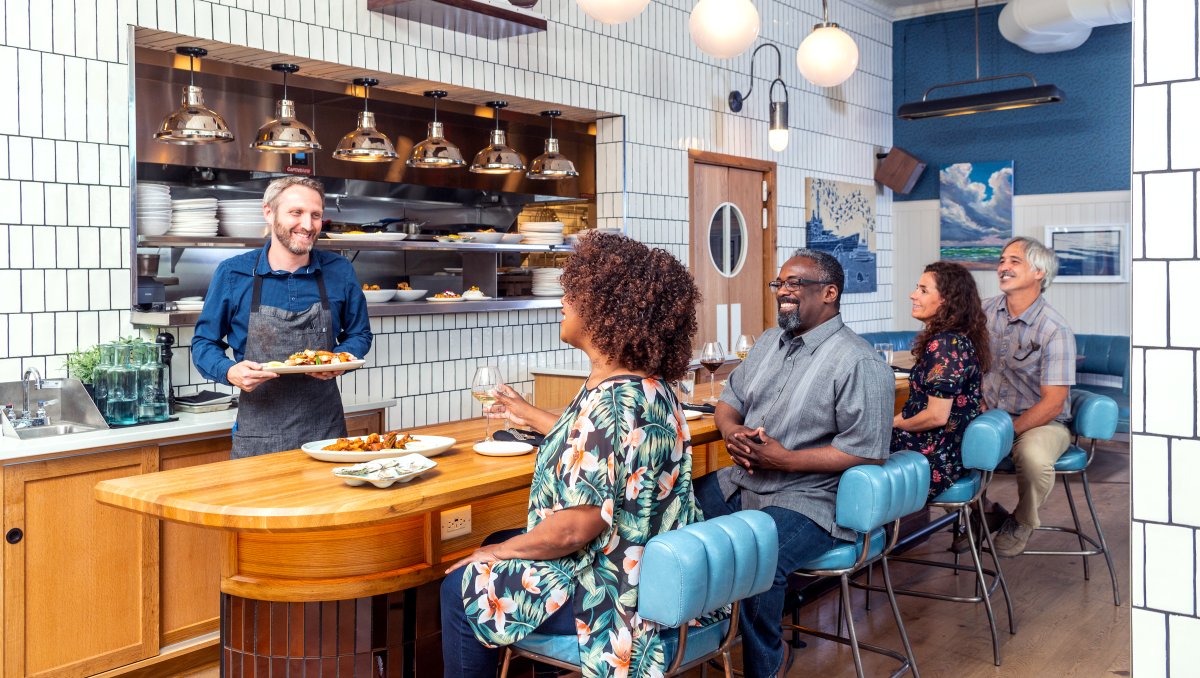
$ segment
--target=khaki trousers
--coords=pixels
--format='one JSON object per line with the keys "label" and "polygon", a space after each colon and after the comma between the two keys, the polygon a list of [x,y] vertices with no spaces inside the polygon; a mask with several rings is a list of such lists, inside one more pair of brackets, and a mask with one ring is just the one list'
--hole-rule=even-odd
{"label": "khaki trousers", "polygon": [[1057,460],[1066,450],[1070,443],[1070,432],[1061,422],[1053,421],[1047,424],[1025,431],[1014,439],[1012,454],[1015,466],[1019,499],[1013,514],[1018,522],[1026,527],[1035,528],[1040,526],[1039,512],[1053,488],[1055,480],[1054,466]]}

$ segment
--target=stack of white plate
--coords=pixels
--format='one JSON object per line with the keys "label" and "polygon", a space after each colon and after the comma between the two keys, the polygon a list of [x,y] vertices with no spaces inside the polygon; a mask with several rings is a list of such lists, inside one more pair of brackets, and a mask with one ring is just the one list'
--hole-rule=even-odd
{"label": "stack of white plate", "polygon": [[177,310],[181,312],[198,312],[202,310],[204,302],[203,297],[185,297],[176,301]]}
{"label": "stack of white plate", "polygon": [[560,222],[527,222],[520,225],[520,232],[524,235],[522,244],[547,245],[559,245],[564,242],[563,233],[564,225]]}
{"label": "stack of white plate", "polygon": [[217,213],[219,222],[218,233],[223,236],[245,238],[255,238],[264,237],[266,224],[263,212],[263,200],[258,198],[240,200],[221,200],[217,206]]}
{"label": "stack of white plate", "polygon": [[161,184],[138,183],[136,191],[137,221],[137,229],[139,234],[145,236],[156,236],[165,234],[170,229],[172,206],[169,187]]}
{"label": "stack of white plate", "polygon": [[209,237],[217,235],[218,228],[217,209],[218,202],[216,198],[172,200],[171,228],[167,235],[178,236],[201,237]]}
{"label": "stack of white plate", "polygon": [[622,234],[621,228],[613,226],[599,226],[594,229],[599,233],[606,233],[618,235]]}
{"label": "stack of white plate", "polygon": [[556,297],[563,296],[564,292],[559,280],[562,273],[562,268],[537,268],[532,270],[532,295],[537,296]]}

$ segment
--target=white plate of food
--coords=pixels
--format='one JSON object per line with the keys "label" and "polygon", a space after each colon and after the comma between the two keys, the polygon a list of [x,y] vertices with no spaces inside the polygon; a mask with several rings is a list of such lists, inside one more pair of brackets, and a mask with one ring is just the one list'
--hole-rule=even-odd
{"label": "white plate of food", "polygon": [[428,293],[427,290],[419,289],[399,289],[395,291],[395,298],[399,301],[405,302],[418,300],[422,298]]}
{"label": "white plate of food", "polygon": [[518,456],[526,454],[533,450],[533,446],[528,443],[516,441],[508,441],[493,440],[489,441],[482,441],[473,445],[473,450],[477,453],[486,456],[495,456],[499,457],[514,456]]}
{"label": "white plate of food", "polygon": [[454,234],[456,235],[434,236],[436,241],[450,243],[469,243],[475,239],[470,236],[465,236]]}
{"label": "white plate of food", "polygon": [[476,231],[472,232],[463,232],[458,234],[465,238],[470,238],[477,242],[481,243],[492,244],[500,242],[505,234],[493,231]]}
{"label": "white plate of food", "polygon": [[329,364],[309,365],[290,365],[282,364],[277,361],[263,364],[263,371],[274,372],[278,374],[297,374],[352,370],[361,367],[365,364],[365,360],[355,360]]}
{"label": "white plate of food", "polygon": [[335,239],[377,241],[400,241],[405,239],[408,234],[404,233],[378,232],[345,232],[341,233],[326,233],[331,239]]}
{"label": "white plate of food", "polygon": [[[428,457],[433,457],[446,451],[456,443],[456,439],[444,436],[416,435],[407,436],[393,431],[387,433],[337,439],[329,439],[306,443],[299,448],[313,458],[322,461],[338,463],[351,463],[368,461],[410,453],[415,453]],[[329,447],[338,448],[363,447],[364,449],[324,449]],[[381,446],[403,444],[402,448]],[[374,444],[370,443],[373,435],[378,442]],[[383,447],[377,450],[366,449],[375,446]],[[395,436],[395,440],[388,442],[388,436]]]}
{"label": "white plate of food", "polygon": [[346,352],[336,353],[307,349],[293,354],[283,361],[269,361],[263,364],[263,369],[281,374],[319,372],[355,369],[365,364],[365,360],[361,360]]}
{"label": "white plate of food", "polygon": [[435,462],[415,452],[401,456],[377,459],[347,467],[339,467],[332,470],[333,474],[351,486],[360,486],[368,483],[382,489],[397,483],[407,482],[437,466]]}
{"label": "white plate of food", "polygon": [[363,293],[368,303],[378,303],[390,301],[395,295],[395,290],[387,289],[381,289],[369,290],[363,289]]}
{"label": "white plate of food", "polygon": [[463,301],[463,296],[447,291],[426,298],[426,301],[442,303],[443,302],[459,302]]}

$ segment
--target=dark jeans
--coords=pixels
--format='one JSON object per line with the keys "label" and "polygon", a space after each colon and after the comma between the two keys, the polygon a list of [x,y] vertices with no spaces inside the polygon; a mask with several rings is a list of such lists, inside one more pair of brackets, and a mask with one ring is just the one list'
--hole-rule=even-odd
{"label": "dark jeans", "polygon": [[[468,621],[462,599],[463,567],[450,572],[443,581],[441,588],[441,626],[444,672],[444,676],[460,676],[464,678],[495,678],[500,659],[500,648],[486,648],[475,636]],[[561,608],[549,617],[536,631],[548,635],[576,635],[573,598],[568,598]],[[519,529],[496,532],[483,541],[484,545],[500,543],[524,531]]]}
{"label": "dark jeans", "polygon": [[[779,538],[779,553],[773,585],[768,591],[743,601],[741,608],[741,626],[744,674],[748,678],[768,678],[780,671],[783,658],[782,620],[788,576],[802,564],[832,548],[838,541],[831,534],[804,515],[791,510],[775,507],[761,509],[775,521]],[[715,472],[695,480],[694,493],[707,519],[741,510],[740,493],[734,493],[727,501],[722,495]]]}

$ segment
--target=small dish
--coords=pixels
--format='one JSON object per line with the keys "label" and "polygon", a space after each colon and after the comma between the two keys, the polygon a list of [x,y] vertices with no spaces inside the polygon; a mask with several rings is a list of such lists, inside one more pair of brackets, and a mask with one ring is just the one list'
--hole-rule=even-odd
{"label": "small dish", "polygon": [[448,243],[469,243],[473,241],[473,238],[469,236],[453,235],[447,235],[445,236],[434,236],[436,241]]}
{"label": "small dish", "polygon": [[486,456],[506,457],[509,456],[518,456],[526,454],[533,450],[533,446],[527,443],[516,441],[507,441],[493,440],[491,441],[482,441],[474,445],[472,449],[477,453]]}
{"label": "small dish", "polygon": [[684,409],[683,412],[684,412],[685,420],[694,420],[700,418],[704,413],[693,410]]}
{"label": "small dish", "polygon": [[517,244],[521,243],[524,237],[524,233],[508,233],[502,234],[501,243],[508,244]]}
{"label": "small dish", "polygon": [[437,463],[417,453],[411,453],[404,456],[384,458],[366,462],[347,467],[339,467],[332,470],[333,474],[352,486],[358,486],[368,483],[382,489],[397,483],[407,482],[435,467]]}
{"label": "small dish", "polygon": [[396,300],[404,302],[419,300],[425,296],[428,291],[421,289],[417,290],[413,289],[407,290],[395,290],[395,296]]}
{"label": "small dish", "polygon": [[377,303],[389,301],[395,296],[396,290],[386,289],[382,289],[380,290],[363,290],[363,293],[368,303]]}
{"label": "small dish", "polygon": [[460,296],[458,297],[444,297],[440,298],[434,297],[427,297],[425,301],[439,303],[444,303],[461,302],[465,300]]}
{"label": "small dish", "polygon": [[473,232],[465,232],[458,234],[465,238],[470,238],[479,243],[493,244],[501,242],[505,234],[492,231],[477,231]]}

